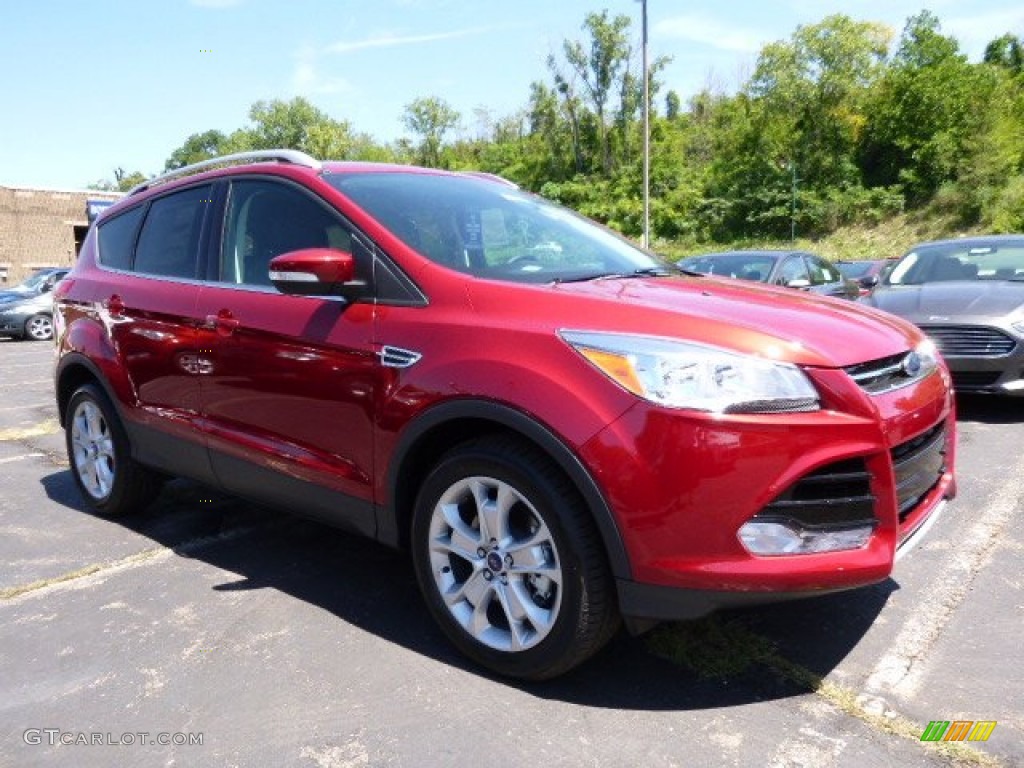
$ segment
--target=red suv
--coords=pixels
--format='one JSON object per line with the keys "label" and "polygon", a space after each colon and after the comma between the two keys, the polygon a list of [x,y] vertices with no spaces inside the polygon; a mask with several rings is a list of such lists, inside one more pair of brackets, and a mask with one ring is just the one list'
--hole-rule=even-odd
{"label": "red suv", "polygon": [[142,509],[166,475],[186,476],[410,550],[426,603],[444,631],[465,654],[500,674],[540,680],[564,672],[597,651],[624,620],[632,632],[728,606],[858,587],[888,578],[896,558],[953,493],[954,415],[948,372],[923,334],[903,320],[847,302],[716,278],[688,276],[612,232],[495,177],[372,164],[323,163],[291,150],[225,156],[150,181],[101,214],[85,241],[77,266],[56,291],[56,393],[74,477],[88,501],[102,514],[117,515]]}

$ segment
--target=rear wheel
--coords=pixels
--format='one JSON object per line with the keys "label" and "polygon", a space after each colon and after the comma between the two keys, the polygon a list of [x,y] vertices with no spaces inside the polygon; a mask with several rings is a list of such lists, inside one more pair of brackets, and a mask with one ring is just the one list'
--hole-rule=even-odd
{"label": "rear wheel", "polygon": [[154,498],[159,487],[156,475],[132,459],[127,435],[106,395],[95,384],[87,384],[79,388],[70,399],[65,416],[65,429],[67,448],[73,476],[79,488],[90,504],[101,514],[108,516],[118,516],[141,510]]}
{"label": "rear wheel", "polygon": [[36,341],[45,341],[53,338],[53,326],[52,319],[49,315],[43,314],[37,314],[32,316],[25,322],[24,329],[24,337]]}
{"label": "rear wheel", "polygon": [[618,627],[613,588],[600,540],[579,494],[542,454],[529,446],[509,438],[492,438],[463,444],[445,455],[431,472],[420,490],[413,520],[413,554],[418,580],[432,614],[455,645],[470,658],[502,675],[528,679],[548,679],[569,670],[597,651]]}

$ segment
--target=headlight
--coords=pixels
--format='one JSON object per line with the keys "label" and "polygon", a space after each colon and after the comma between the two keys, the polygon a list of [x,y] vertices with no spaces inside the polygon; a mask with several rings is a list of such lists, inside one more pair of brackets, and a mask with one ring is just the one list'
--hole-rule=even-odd
{"label": "headlight", "polygon": [[917,355],[920,363],[920,369],[917,375],[922,378],[930,373],[938,366],[939,354],[935,344],[931,339],[926,339],[918,344],[914,351]]}
{"label": "headlight", "polygon": [[649,401],[665,407],[723,413],[767,413],[812,411],[820,409],[818,393],[803,372],[794,365],[736,353],[710,346],[667,339],[621,334],[573,331],[561,331],[561,337],[604,374],[625,389]]}

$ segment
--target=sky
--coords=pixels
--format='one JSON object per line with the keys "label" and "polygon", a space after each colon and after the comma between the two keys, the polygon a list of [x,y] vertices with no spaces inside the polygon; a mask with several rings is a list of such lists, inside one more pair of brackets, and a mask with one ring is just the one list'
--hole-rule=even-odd
{"label": "sky", "polygon": [[[152,174],[160,172],[168,156],[192,134],[215,128],[227,133],[247,124],[250,106],[258,100],[307,98],[332,117],[348,121],[355,130],[389,142],[406,134],[401,118],[404,107],[418,97],[439,96],[462,113],[461,133],[471,137],[481,131],[480,107],[497,119],[526,106],[532,80],[551,81],[545,61],[567,39],[586,39],[581,25],[589,11],[630,15],[639,46],[641,3],[637,0],[119,0],[0,0],[0,185],[79,190],[100,179],[111,179],[115,168]],[[650,55],[673,57],[662,79],[685,100],[708,85],[731,93],[748,77],[763,44],[790,38],[798,25],[815,23],[833,12],[889,25],[897,38],[908,17],[927,7],[972,60],[979,60],[987,42],[1007,32],[1024,37],[1024,2],[1009,0],[648,0]]]}

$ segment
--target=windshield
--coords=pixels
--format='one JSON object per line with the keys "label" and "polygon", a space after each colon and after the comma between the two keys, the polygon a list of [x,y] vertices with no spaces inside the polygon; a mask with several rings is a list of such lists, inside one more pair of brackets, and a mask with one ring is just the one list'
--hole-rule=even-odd
{"label": "windshield", "polygon": [[624,238],[568,210],[508,185],[473,177],[396,172],[324,175],[324,179],[379,221],[406,244],[434,262],[478,277],[536,283],[587,279],[610,275],[629,275],[667,272],[672,268]]}
{"label": "windshield", "polygon": [[913,285],[944,281],[961,281],[1000,280],[1024,281],[1024,239],[1017,241],[1008,241],[996,243],[983,243],[968,241],[921,246],[905,255],[887,276],[885,283],[889,285]]}
{"label": "windshield", "polygon": [[47,272],[37,272],[30,276],[21,283],[12,287],[10,290],[20,293],[37,293],[41,288],[51,273]]}
{"label": "windshield", "polygon": [[733,253],[731,254],[714,254],[690,257],[681,262],[679,266],[684,269],[705,274],[731,277],[756,281],[767,282],[772,271],[776,258],[770,255],[753,253]]}

